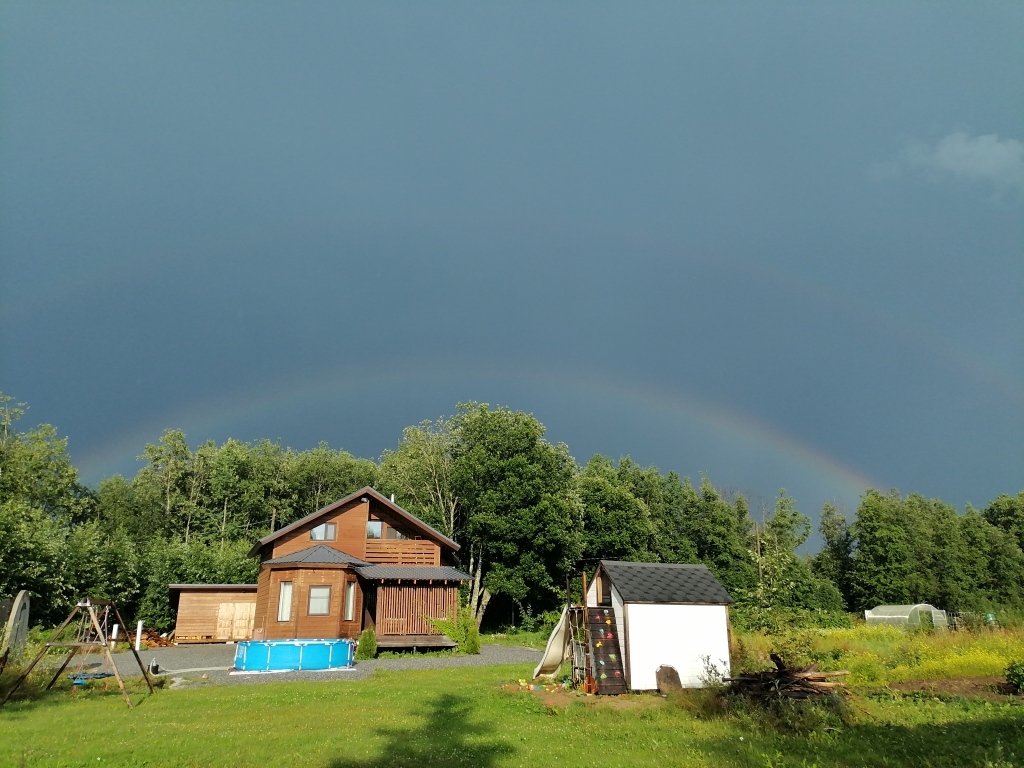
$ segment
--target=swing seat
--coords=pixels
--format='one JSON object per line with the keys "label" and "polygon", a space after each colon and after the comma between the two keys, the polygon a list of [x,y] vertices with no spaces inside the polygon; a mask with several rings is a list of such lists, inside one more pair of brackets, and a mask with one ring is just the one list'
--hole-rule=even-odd
{"label": "swing seat", "polygon": [[109,672],[81,672],[77,673],[69,674],[68,677],[74,685],[82,686],[86,684],[87,681],[92,680],[113,677],[113,673]]}

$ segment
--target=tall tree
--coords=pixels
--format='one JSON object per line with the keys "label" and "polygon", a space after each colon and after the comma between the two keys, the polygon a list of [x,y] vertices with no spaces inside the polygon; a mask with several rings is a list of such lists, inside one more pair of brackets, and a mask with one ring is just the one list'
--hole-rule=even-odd
{"label": "tall tree", "polygon": [[895,491],[885,496],[872,489],[865,494],[858,509],[856,519],[850,530],[855,542],[851,570],[853,607],[860,609],[871,608],[880,604],[906,604],[911,598],[908,580],[912,570],[910,545],[907,532],[901,523],[902,505],[899,494]]}
{"label": "tall tree", "polygon": [[465,523],[460,542],[469,549],[469,563],[473,580],[469,604],[479,624],[493,594],[503,594],[520,605],[521,609],[538,610],[548,608],[564,596],[563,581],[579,562],[582,546],[580,533],[582,509],[574,484],[576,465],[564,444],[552,445],[544,440],[544,426],[531,415],[502,408],[490,409],[486,404],[461,404],[456,418],[459,440],[453,468],[453,483],[464,511]]}
{"label": "tall tree", "polygon": [[[623,474],[632,479],[642,477],[627,459],[622,461],[618,471],[609,458],[596,455],[587,464],[578,477],[577,486],[583,509],[583,560],[610,559],[649,562],[657,561],[656,544],[656,529],[646,503],[634,495],[630,486],[624,479]],[[625,472],[620,471],[624,462],[628,463]],[[655,490],[647,489],[653,496]]]}

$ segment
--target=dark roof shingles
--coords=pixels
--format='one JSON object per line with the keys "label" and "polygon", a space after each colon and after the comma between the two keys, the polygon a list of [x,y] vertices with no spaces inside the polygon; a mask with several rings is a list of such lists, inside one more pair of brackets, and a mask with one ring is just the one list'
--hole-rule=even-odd
{"label": "dark roof shingles", "polygon": [[270,565],[281,564],[337,564],[357,566],[369,565],[369,563],[328,546],[322,544],[319,544],[263,562]]}
{"label": "dark roof shingles", "polygon": [[453,567],[447,566],[388,565],[364,565],[356,568],[357,572],[366,579],[409,579],[462,581],[469,580],[470,576]]}
{"label": "dark roof shingles", "polygon": [[704,565],[624,562],[620,561],[601,561],[602,566],[625,602],[726,604],[734,602],[727,590]]}

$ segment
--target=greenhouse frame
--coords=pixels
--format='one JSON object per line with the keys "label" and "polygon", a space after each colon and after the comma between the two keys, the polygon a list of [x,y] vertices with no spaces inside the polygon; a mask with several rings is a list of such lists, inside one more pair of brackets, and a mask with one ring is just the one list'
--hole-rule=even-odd
{"label": "greenhouse frame", "polygon": [[940,610],[929,604],[914,604],[912,605],[883,605],[865,611],[865,617],[867,624],[888,624],[916,628],[929,623],[936,629],[945,630],[948,626],[948,620],[946,611]]}

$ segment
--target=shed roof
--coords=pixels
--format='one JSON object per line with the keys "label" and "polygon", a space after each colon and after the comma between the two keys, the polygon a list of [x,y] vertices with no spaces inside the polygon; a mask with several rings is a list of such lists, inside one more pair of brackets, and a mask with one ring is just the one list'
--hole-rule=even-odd
{"label": "shed roof", "polygon": [[274,565],[279,564],[321,564],[342,565],[363,566],[370,565],[366,561],[356,558],[341,551],[322,544],[317,544],[280,557],[265,561],[264,564]]}
{"label": "shed roof", "polygon": [[682,603],[727,604],[735,602],[726,589],[704,565],[686,564],[645,563],[603,560],[599,563],[625,602],[650,603]]}
{"label": "shed roof", "polygon": [[169,584],[168,589],[173,592],[194,590],[199,591],[236,591],[241,592],[257,590],[257,584]]}
{"label": "shed roof", "polygon": [[363,565],[356,568],[357,573],[365,578],[377,580],[400,579],[404,580],[408,579],[462,581],[470,580],[470,576],[453,567],[447,566],[388,565]]}
{"label": "shed roof", "polygon": [[362,496],[369,496],[387,507],[399,517],[405,520],[427,538],[442,546],[454,552],[459,550],[460,546],[454,541],[420,519],[402,508],[392,501],[372,488],[367,486],[348,495],[262,538],[250,549],[248,556],[254,557],[259,554],[263,546],[283,536],[297,528]]}

